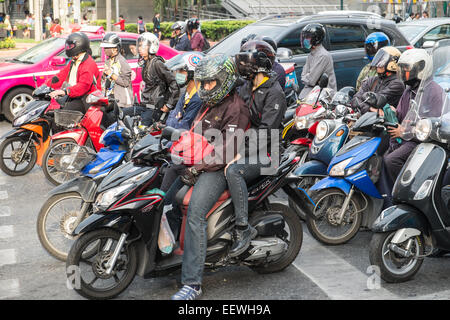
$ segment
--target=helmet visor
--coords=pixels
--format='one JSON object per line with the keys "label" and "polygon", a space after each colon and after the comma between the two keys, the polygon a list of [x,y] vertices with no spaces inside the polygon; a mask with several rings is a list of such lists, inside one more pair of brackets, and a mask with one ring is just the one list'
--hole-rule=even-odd
{"label": "helmet visor", "polygon": [[235,55],[235,61],[238,71],[241,76],[247,76],[252,73],[252,72],[251,66],[254,61],[253,53],[249,52],[241,52]]}
{"label": "helmet visor", "polygon": [[370,43],[365,43],[365,49],[366,53],[369,58],[373,58],[376,54],[378,50],[378,42],[368,42]]}
{"label": "helmet visor", "polygon": [[371,63],[372,68],[373,67],[382,68],[386,68],[386,67],[390,60],[390,56],[391,57],[389,53],[383,50],[379,50],[374,57]]}
{"label": "helmet visor", "polygon": [[424,60],[420,60],[413,64],[405,63],[400,63],[399,62],[397,71],[398,77],[399,79],[405,82],[408,81],[415,80],[413,79],[418,79],[418,74],[423,70],[425,66],[425,62]]}

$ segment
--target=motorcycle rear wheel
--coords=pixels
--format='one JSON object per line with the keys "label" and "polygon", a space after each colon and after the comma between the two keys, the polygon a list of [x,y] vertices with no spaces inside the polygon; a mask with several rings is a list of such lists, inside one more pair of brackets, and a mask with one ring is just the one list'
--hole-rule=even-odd
{"label": "motorcycle rear wheel", "polygon": [[[136,247],[136,243],[129,244],[125,243],[121,251],[118,259],[113,268],[111,275],[106,274],[105,266],[112,254],[122,233],[115,230],[103,228],[86,233],[78,238],[70,250],[68,256],[66,263],[66,269],[68,280],[74,290],[79,294],[89,299],[111,299],[117,296],[125,290],[130,285],[134,278],[137,270],[138,260]],[[85,252],[91,252],[93,247],[98,248],[96,253],[87,259],[83,257]],[[109,251],[103,251],[108,240],[112,240],[113,244]],[[110,283],[112,284],[103,288],[94,287],[95,283]],[[123,272],[121,276],[119,272]]]}
{"label": "motorcycle rear wheel", "polygon": [[[374,233],[370,242],[369,255],[371,264],[380,267],[380,275],[383,280],[389,283],[398,283],[407,281],[414,277],[419,270],[423,262],[423,258],[417,258],[413,257],[409,258],[404,258],[393,252],[387,247],[397,231],[392,232],[378,233]],[[425,243],[422,235],[414,237],[413,245],[411,249],[415,256],[423,255],[425,250]],[[405,241],[399,245],[406,244],[407,241]]]}
{"label": "motorcycle rear wheel", "polygon": [[[36,162],[37,158],[37,152],[33,142],[31,142],[28,148],[24,151],[23,160],[18,163],[18,159],[14,159],[20,157],[23,151],[22,148],[29,142],[20,137],[14,136],[16,137],[10,137],[4,140],[0,145],[0,167],[2,171],[11,176],[19,176],[24,175],[30,171],[34,166]],[[17,171],[17,167],[22,164],[26,165],[18,170]],[[11,149],[9,155],[4,153]],[[11,162],[13,168],[6,164]]]}
{"label": "motorcycle rear wheel", "polygon": [[[333,189],[326,189],[311,193],[311,197],[316,205],[313,213],[319,218],[315,220],[307,215],[306,219],[306,223],[309,231],[316,240],[328,245],[338,245],[346,243],[354,237],[360,228],[362,220],[361,213],[362,206],[357,197],[353,196],[350,200],[350,202],[341,224],[338,224],[335,220],[346,197],[346,195],[341,190],[332,188]],[[326,210],[321,210],[323,208]]]}
{"label": "motorcycle rear wheel", "polygon": [[[252,269],[261,274],[266,274],[279,272],[291,265],[298,255],[302,245],[303,239],[303,230],[301,221],[297,215],[292,209],[285,205],[280,203],[270,203],[270,210],[280,212],[288,228],[288,234],[289,240],[287,241],[288,245],[287,251],[278,259],[263,265],[251,267]],[[259,217],[264,216],[264,212],[257,213],[250,218],[250,223],[257,220]]]}

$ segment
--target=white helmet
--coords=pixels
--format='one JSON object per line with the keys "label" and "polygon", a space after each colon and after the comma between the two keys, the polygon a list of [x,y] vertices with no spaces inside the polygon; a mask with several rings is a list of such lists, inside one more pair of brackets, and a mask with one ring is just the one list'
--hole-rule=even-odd
{"label": "white helmet", "polygon": [[409,85],[412,85],[423,80],[425,80],[432,76],[433,62],[431,56],[423,49],[415,49],[406,50],[400,57],[398,61],[398,69],[397,74],[400,80]]}
{"label": "white helmet", "polygon": [[145,32],[140,35],[137,40],[136,43],[138,50],[140,46],[146,46],[149,54],[156,54],[159,48],[159,39],[154,34],[149,32]]}

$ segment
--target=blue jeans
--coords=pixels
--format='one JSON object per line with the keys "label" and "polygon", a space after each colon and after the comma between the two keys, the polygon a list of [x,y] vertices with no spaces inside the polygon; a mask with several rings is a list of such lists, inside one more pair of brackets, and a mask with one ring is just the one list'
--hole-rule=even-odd
{"label": "blue jeans", "polygon": [[194,186],[187,213],[187,220],[185,234],[184,251],[182,265],[182,275],[181,280],[183,285],[201,285],[206,256],[207,244],[207,226],[206,215],[211,209],[226,189],[227,185],[223,170],[213,172],[205,172],[200,175],[197,182]]}
{"label": "blue jeans", "polygon": [[250,183],[261,175],[261,169],[264,165],[254,164],[233,164],[228,167],[226,174],[226,178],[233,203],[236,220],[235,224],[241,226],[246,226],[248,223],[248,192],[247,183]]}

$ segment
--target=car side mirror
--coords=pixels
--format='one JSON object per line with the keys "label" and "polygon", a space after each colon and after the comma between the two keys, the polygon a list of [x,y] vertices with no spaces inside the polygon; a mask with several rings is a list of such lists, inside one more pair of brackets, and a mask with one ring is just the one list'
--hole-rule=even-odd
{"label": "car side mirror", "polygon": [[328,86],[329,78],[327,74],[322,74],[322,75],[319,80],[318,84],[320,88],[326,88]]}
{"label": "car side mirror", "polygon": [[293,55],[293,53],[291,49],[280,47],[279,49],[278,47],[276,54],[276,58],[280,59],[291,59]]}
{"label": "car side mirror", "polygon": [[434,47],[436,43],[435,41],[425,41],[422,46],[423,49],[429,49]]}
{"label": "car side mirror", "polygon": [[63,57],[59,56],[55,56],[51,58],[50,63],[51,66],[61,66],[66,64],[66,59]]}

